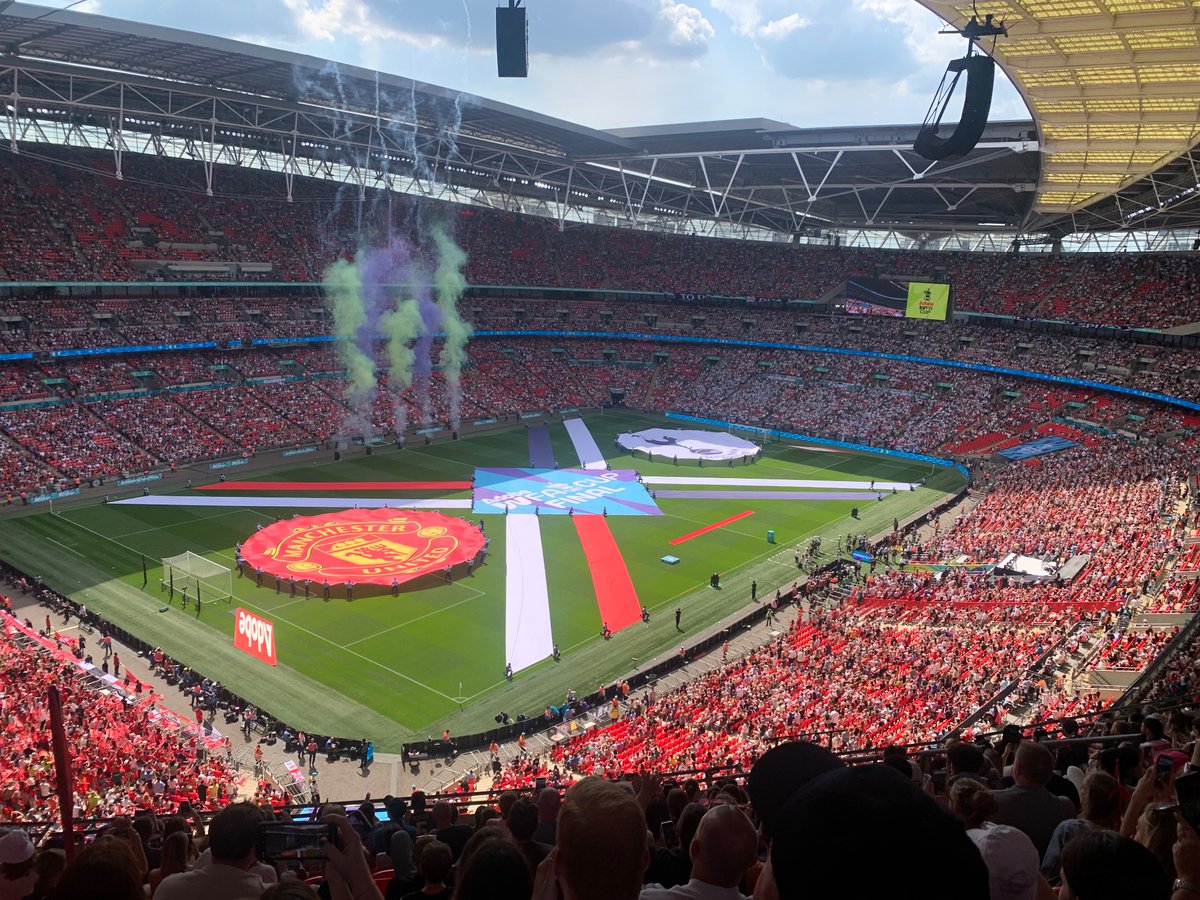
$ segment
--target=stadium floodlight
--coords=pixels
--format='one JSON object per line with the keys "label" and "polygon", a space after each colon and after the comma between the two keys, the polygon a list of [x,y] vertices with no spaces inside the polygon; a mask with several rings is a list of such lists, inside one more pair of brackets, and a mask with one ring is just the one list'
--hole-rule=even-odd
{"label": "stadium floodlight", "polygon": [[[924,158],[935,161],[964,156],[972,150],[979,141],[987,124],[993,94],[996,65],[991,56],[983,53],[976,55],[976,42],[985,37],[997,38],[1008,34],[1004,22],[995,23],[993,15],[987,14],[982,23],[974,15],[963,29],[945,33],[957,33],[969,40],[967,56],[950,61],[913,145],[914,151]],[[959,122],[948,139],[940,137],[938,131],[950,100],[964,72],[967,78],[963,107]]]}

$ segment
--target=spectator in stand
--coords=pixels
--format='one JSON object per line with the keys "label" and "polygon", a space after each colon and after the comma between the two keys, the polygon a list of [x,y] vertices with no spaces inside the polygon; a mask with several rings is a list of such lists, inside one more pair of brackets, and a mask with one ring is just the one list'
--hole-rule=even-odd
{"label": "spectator in stand", "polygon": [[395,900],[404,895],[421,889],[424,883],[415,866],[413,841],[408,832],[402,828],[397,828],[389,837],[389,862],[394,873],[386,888],[386,900]]}
{"label": "spectator in stand", "polygon": [[1039,859],[1044,858],[1052,836],[1059,823],[1074,818],[1076,811],[1069,799],[1052,794],[1046,786],[1053,774],[1053,756],[1044,745],[1024,740],[1017,748],[1012,768],[1013,786],[994,794],[999,809],[993,820],[1000,824],[1010,825],[1025,833],[1033,841]]}
{"label": "spectator in stand", "polygon": [[[1111,831],[1095,830],[1079,836],[1067,844],[1063,853],[1062,872],[1063,884],[1059,900],[1122,900],[1126,898],[1142,900],[1165,900],[1172,895],[1171,881],[1150,852],[1135,841]],[[1186,889],[1175,894],[1188,894]]]}
{"label": "spectator in stand", "polygon": [[545,787],[537,796],[538,818],[538,824],[532,836],[533,841],[553,846],[556,842],[556,835],[557,819],[561,805],[561,795],[558,787]]}
{"label": "spectator in stand", "polygon": [[313,900],[320,896],[309,885],[300,881],[290,879],[267,887],[259,900]]}
{"label": "spectator in stand", "polygon": [[922,900],[939,896],[961,900],[988,900],[990,876],[978,850],[965,834],[962,824],[893,768],[881,764],[835,769],[811,780],[788,800],[777,820],[770,855],[770,868],[761,875],[754,896],[793,900],[810,897],[854,896]]}
{"label": "spectator in stand", "polygon": [[217,897],[227,900],[257,900],[266,887],[258,875],[250,871],[257,861],[256,842],[258,827],[264,819],[260,810],[250,803],[237,803],[226,807],[213,817],[208,830],[208,849],[211,853],[211,861],[190,871],[171,875],[162,880],[155,895],[156,900],[206,900]]}
{"label": "spectator in stand", "polygon": [[503,827],[484,827],[475,833],[465,848],[455,877],[454,900],[530,900],[533,886],[533,875],[521,850]]}
{"label": "spectator in stand", "polygon": [[439,800],[432,806],[432,817],[437,839],[451,848],[454,854],[455,863],[461,857],[463,850],[473,833],[470,826],[456,821],[458,817],[458,809],[446,800]]}
{"label": "spectator in stand", "polygon": [[326,863],[324,872],[331,900],[384,900],[373,878],[365,849],[359,836],[346,817],[340,814],[325,812],[322,816],[322,822],[335,825],[337,832],[335,841],[325,844]]}
{"label": "spectator in stand", "polygon": [[747,780],[747,788],[759,825],[759,829],[764,838],[770,839],[783,808],[789,798],[810,781],[827,772],[843,768],[845,764],[829,751],[812,743],[794,741],[781,744],[767,751],[755,762]]}
{"label": "spectator in stand", "polygon": [[1120,827],[1122,799],[1120,787],[1116,780],[1105,771],[1090,772],[1085,778],[1081,792],[1081,807],[1078,817],[1065,820],[1056,826],[1042,860],[1041,871],[1051,886],[1058,887],[1061,883],[1061,858],[1064,847],[1075,837],[1093,830],[1115,830]]}
{"label": "spectator in stand", "polygon": [[533,895],[536,900],[552,900],[561,893],[563,900],[636,900],[640,894],[643,876],[649,860],[644,813],[628,786],[595,778],[587,778],[568,789],[559,817],[556,850],[539,866]]}
{"label": "spectator in stand", "polygon": [[429,836],[424,836],[418,840],[429,841],[423,846],[418,846],[415,856],[419,873],[424,879],[424,885],[420,890],[401,895],[389,893],[387,900],[450,900],[452,892],[447,883],[453,869],[453,851],[448,845],[436,840],[429,840]]}
{"label": "spectator in stand", "polygon": [[150,896],[153,897],[161,881],[169,876],[187,871],[190,863],[189,856],[192,850],[190,835],[184,831],[176,831],[163,838],[161,846],[161,861],[159,867],[151,870],[149,874],[149,886]]}
{"label": "spectator in stand", "polygon": [[65,868],[50,900],[144,900],[144,872],[139,871],[140,864],[127,843],[119,839],[100,838],[82,848]]}
{"label": "spectator in stand", "polygon": [[686,884],[669,888],[652,885],[642,888],[640,900],[745,900],[739,889],[745,875],[755,862],[759,843],[755,828],[743,812],[734,805],[722,804],[711,808],[701,819],[688,851],[692,862],[691,878]]}
{"label": "spectator in stand", "polygon": [[0,836],[0,900],[21,900],[31,894],[38,880],[34,862],[35,848],[25,829],[13,828]]}
{"label": "spectator in stand", "polygon": [[528,866],[531,880],[537,868],[553,848],[552,845],[535,841],[533,837],[538,825],[539,812],[537,804],[529,797],[522,796],[515,799],[511,807],[507,818],[509,830]]}
{"label": "spectator in stand", "polygon": [[1015,828],[990,821],[999,809],[993,794],[985,785],[970,777],[963,777],[952,785],[948,794],[950,808],[965,824],[968,836],[978,849],[989,872],[991,900],[1034,900],[1055,896],[1039,872],[1040,858],[1031,840],[1023,833]]}
{"label": "spectator in stand", "polygon": [[37,854],[34,867],[37,874],[37,882],[31,897],[35,900],[48,900],[52,896],[66,866],[66,858],[63,850],[56,848],[47,848],[42,850]]}

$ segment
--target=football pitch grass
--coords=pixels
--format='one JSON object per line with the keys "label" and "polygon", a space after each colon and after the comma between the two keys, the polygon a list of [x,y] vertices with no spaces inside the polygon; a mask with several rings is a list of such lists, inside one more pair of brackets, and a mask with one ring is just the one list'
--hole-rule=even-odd
{"label": "football pitch grass", "polygon": [[[66,507],[0,519],[0,557],[141,638],[300,729],[349,737],[369,737],[383,751],[448,729],[457,734],[488,730],[498,712],[538,714],[573,688],[583,695],[690,641],[704,628],[750,605],[750,581],[757,579],[760,598],[796,580],[793,548],[821,534],[828,561],[840,535],[884,532],[893,522],[930,507],[963,484],[957,471],[879,455],[803,449],[786,442],[768,444],[756,465],[695,467],[617,456],[612,441],[621,431],[693,425],[622,410],[586,416],[588,425],[614,469],[635,468],[645,475],[915,482],[927,478],[926,486],[875,499],[848,500],[658,499],[663,516],[607,518],[650,621],[626,628],[604,641],[592,580],[575,527],[567,516],[541,516],[553,636],[562,651],[561,661],[546,660],[505,681],[505,530],[502,516],[484,516],[491,547],[486,563],[448,585],[440,574],[410,581],[395,598],[386,590],[353,599],[296,596],[233,574],[234,600],[206,602],[198,615],[173,605],[165,612],[159,559],[189,550],[233,569],[235,543],[293,511],[93,504]],[[469,481],[475,466],[525,466],[529,453],[526,429],[520,427],[447,442],[251,475],[264,481]],[[239,605],[274,622],[279,666],[270,667],[233,648],[234,609]],[[569,469],[578,459],[563,425],[555,423],[549,427],[558,464]],[[673,547],[668,541],[750,510],[755,513]],[[403,491],[405,498],[470,496],[468,491]],[[674,608],[682,608],[682,634],[674,628]],[[341,497],[380,497],[379,493],[338,492]],[[712,572],[722,573],[720,590],[708,586]],[[675,566],[659,561],[667,553],[681,558]],[[142,557],[148,565],[148,584],[143,588]],[[775,530],[777,544],[767,544],[766,530]],[[856,505],[862,518],[849,518]]]}

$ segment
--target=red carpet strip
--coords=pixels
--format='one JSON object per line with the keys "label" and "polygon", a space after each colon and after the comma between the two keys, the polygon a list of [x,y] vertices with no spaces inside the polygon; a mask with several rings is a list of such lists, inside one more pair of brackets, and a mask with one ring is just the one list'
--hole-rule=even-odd
{"label": "red carpet strip", "polygon": [[670,541],[669,544],[673,546],[680,544],[754,514],[754,510],[748,510],[741,513],[702,528]]}
{"label": "red carpet strip", "polygon": [[473,484],[469,481],[440,481],[418,482],[385,481],[375,482],[351,482],[345,481],[331,482],[281,481],[228,481],[201,485],[196,489],[210,491],[302,491],[306,492],[319,491],[335,491],[342,492],[365,491],[456,490],[470,490]]}
{"label": "red carpet strip", "polygon": [[625,562],[608,524],[607,517],[578,514],[572,517],[588,563],[602,621],[614,632],[640,621],[640,604]]}

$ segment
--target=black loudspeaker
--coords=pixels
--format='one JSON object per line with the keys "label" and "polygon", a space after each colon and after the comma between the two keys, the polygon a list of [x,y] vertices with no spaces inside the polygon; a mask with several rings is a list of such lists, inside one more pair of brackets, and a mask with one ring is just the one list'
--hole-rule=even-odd
{"label": "black loudspeaker", "polygon": [[966,72],[967,84],[961,118],[953,133],[946,139],[938,137],[938,119],[926,123],[919,132],[913,146],[914,151],[926,159],[939,160],[966,155],[976,146],[986,126],[993,94],[995,70],[995,63],[989,56],[975,55],[954,60],[948,65],[947,74]]}
{"label": "black loudspeaker", "polygon": [[525,78],[528,74],[528,35],[526,10],[522,7],[515,5],[518,0],[510,0],[510,6],[496,8],[496,39],[498,77]]}

